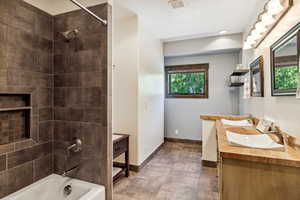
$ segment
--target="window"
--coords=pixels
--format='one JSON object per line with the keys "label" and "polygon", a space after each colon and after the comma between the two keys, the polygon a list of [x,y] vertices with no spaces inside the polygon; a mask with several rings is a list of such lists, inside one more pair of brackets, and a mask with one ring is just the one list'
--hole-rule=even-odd
{"label": "window", "polygon": [[208,98],[208,74],[209,64],[198,64],[194,65],[169,66],[166,67],[166,97],[169,98]]}

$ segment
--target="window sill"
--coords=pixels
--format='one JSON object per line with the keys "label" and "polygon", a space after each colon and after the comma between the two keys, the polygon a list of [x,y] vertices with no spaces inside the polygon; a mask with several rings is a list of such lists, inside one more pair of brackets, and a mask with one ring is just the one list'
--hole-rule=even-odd
{"label": "window sill", "polygon": [[168,99],[188,99],[193,98],[204,99],[208,99],[208,95],[169,95],[165,97]]}

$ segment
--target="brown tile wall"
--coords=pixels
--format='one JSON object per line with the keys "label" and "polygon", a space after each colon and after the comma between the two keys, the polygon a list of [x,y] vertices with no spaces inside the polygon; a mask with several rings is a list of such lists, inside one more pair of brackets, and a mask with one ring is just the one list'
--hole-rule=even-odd
{"label": "brown tile wall", "polygon": [[[107,141],[107,82],[107,59],[108,27],[101,24],[83,11],[79,10],[56,16],[55,15],[54,26],[55,33],[69,30],[78,29],[79,33],[78,38],[69,42],[65,42],[59,35],[55,34],[54,39],[55,52],[54,55],[54,172],[60,173],[75,166],[75,165],[80,164],[79,170],[74,172],[73,177],[94,183],[107,185]],[[82,152],[73,154],[72,153],[71,158],[67,156],[65,146],[70,144],[74,137],[80,138],[83,142]],[[91,10],[101,17],[107,20],[108,10],[107,3],[90,8]]]}
{"label": "brown tile wall", "polygon": [[0,112],[0,129],[1,127],[0,134],[0,145],[5,144],[6,144],[21,140],[26,138],[27,131],[26,126],[26,119],[25,119],[28,115],[26,117],[25,111],[10,111],[8,112]]}
{"label": "brown tile wall", "polygon": [[[0,0],[0,94],[11,93],[21,93],[32,94],[31,104],[33,108],[31,114],[31,139],[24,140],[3,145],[0,145],[0,198],[34,182],[52,173],[53,169],[53,156],[52,152],[53,130],[53,82],[53,17],[25,3],[21,0]],[[6,107],[5,101],[0,98],[1,106]],[[15,112],[15,117],[11,120],[16,120],[20,113]],[[1,117],[6,113],[0,113]]]}
{"label": "brown tile wall", "polygon": [[[30,138],[30,133],[29,126],[30,120],[27,119],[30,115],[30,110],[7,111],[0,111],[0,145],[11,143],[22,140]],[[8,94],[6,95],[0,94],[0,109],[8,109],[12,108],[30,106],[30,94]]]}
{"label": "brown tile wall", "polygon": [[[80,10],[52,17],[20,0],[0,0],[0,93],[32,93],[31,106],[32,106],[30,139],[12,143],[0,145],[0,198],[28,185],[54,172],[59,174],[68,168],[80,164],[80,169],[72,175],[76,178],[108,186],[108,192],[107,199],[111,199],[111,180],[109,163],[108,133],[107,106],[108,93],[107,89],[108,41],[109,26],[103,26],[84,12]],[[66,156],[66,147],[75,136],[83,140],[83,151],[76,154],[71,154],[72,160]],[[57,36],[58,32],[77,28],[80,32],[78,39],[67,43]],[[106,3],[90,8],[99,16],[106,19],[110,9]],[[0,105],[4,102],[0,99]]]}

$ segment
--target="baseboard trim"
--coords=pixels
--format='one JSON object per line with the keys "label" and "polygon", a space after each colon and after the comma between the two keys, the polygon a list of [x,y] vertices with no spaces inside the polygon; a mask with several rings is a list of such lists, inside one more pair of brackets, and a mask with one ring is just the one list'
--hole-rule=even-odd
{"label": "baseboard trim", "polygon": [[[153,153],[149,155],[147,159],[145,159],[141,165],[129,165],[129,167],[130,171],[137,172],[141,171],[142,168],[153,159],[153,158],[160,150],[164,144],[163,142],[154,152],[153,150]],[[125,164],[123,163],[117,162],[113,162],[114,166],[119,167],[125,167]]]}
{"label": "baseboard trim", "polygon": [[152,160],[155,155],[159,152],[164,144],[164,141],[158,148],[149,155],[147,159],[145,159],[141,165],[139,167],[139,171],[148,163]]}
{"label": "baseboard trim", "polygon": [[[139,166],[135,165],[129,165],[130,172],[131,171],[138,172],[139,168]],[[115,162],[114,160],[113,165],[116,167],[125,168],[125,164],[120,162]]]}
{"label": "baseboard trim", "polygon": [[202,145],[202,141],[200,140],[183,139],[177,138],[173,138],[165,137],[165,141],[170,142],[184,143],[197,144]]}
{"label": "baseboard trim", "polygon": [[217,162],[212,161],[202,160],[202,166],[213,168],[217,168]]}

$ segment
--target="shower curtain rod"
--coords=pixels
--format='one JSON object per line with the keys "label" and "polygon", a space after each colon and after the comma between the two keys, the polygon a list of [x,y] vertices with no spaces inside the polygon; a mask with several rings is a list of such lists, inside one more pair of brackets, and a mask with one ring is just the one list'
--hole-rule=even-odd
{"label": "shower curtain rod", "polygon": [[96,19],[102,23],[102,24],[107,25],[107,21],[102,19],[102,18],[99,17],[87,8],[85,7],[80,3],[75,0],[69,0],[85,11]]}

